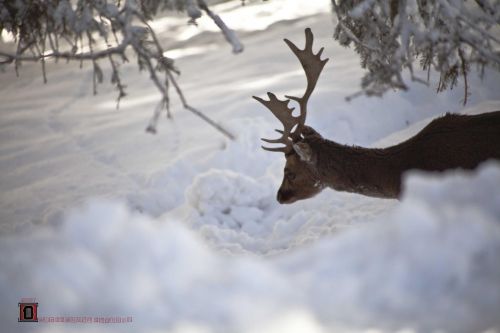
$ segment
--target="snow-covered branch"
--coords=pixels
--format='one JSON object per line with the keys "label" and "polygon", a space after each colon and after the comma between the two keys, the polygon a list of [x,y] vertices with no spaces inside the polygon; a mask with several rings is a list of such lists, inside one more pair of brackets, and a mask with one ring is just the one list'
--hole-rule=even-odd
{"label": "snow-covered branch", "polygon": [[[227,28],[220,18],[209,10],[205,2],[201,0],[153,0],[147,1],[125,0],[103,0],[77,1],[65,0],[35,1],[22,0],[18,1],[0,1],[0,33],[5,30],[15,36],[16,50],[11,52],[0,50],[0,65],[14,64],[17,73],[19,65],[26,61],[41,62],[44,81],[46,81],[46,69],[45,64],[47,59],[87,61],[92,63],[94,74],[94,93],[97,93],[97,85],[103,82],[103,74],[98,61],[108,61],[111,68],[111,82],[118,91],[117,107],[126,93],[120,71],[120,63],[128,62],[130,54],[136,57],[139,68],[148,72],[151,79],[162,95],[160,102],[147,129],[150,132],[155,132],[157,120],[163,109],[167,109],[167,116],[170,116],[168,87],[173,83],[176,91],[186,109],[193,109],[187,103],[175,79],[174,74],[179,74],[172,59],[165,57],[163,48],[154,31],[148,23],[158,11],[166,9],[185,11],[193,22],[202,15],[202,10],[206,12],[222,30],[226,38],[232,44],[234,53],[241,52],[243,48],[233,31]],[[225,135],[232,139],[233,135],[196,109],[194,113]]]}
{"label": "snow-covered branch", "polygon": [[435,70],[441,76],[436,90],[441,91],[455,86],[460,76],[464,76],[464,105],[468,95],[467,76],[471,65],[477,65],[481,68],[488,65],[500,70],[500,39],[498,35],[500,23],[500,0],[476,0],[472,1],[452,0],[350,0],[340,1],[332,0],[333,10],[338,20],[334,36],[340,43],[347,46],[353,44],[356,52],[361,56],[362,66],[368,70],[362,80],[362,92],[368,95],[381,95],[390,89],[407,89],[407,85],[401,74],[404,70],[408,70],[413,81],[428,83],[414,75],[413,64],[418,61],[423,70]]}
{"label": "snow-covered branch", "polygon": [[221,30],[225,37],[228,42],[232,45],[233,49],[233,53],[237,54],[243,51],[244,47],[243,46],[236,35],[233,30],[229,29],[221,18],[217,15],[211,11],[204,0],[198,0],[199,7],[204,10],[207,14]]}

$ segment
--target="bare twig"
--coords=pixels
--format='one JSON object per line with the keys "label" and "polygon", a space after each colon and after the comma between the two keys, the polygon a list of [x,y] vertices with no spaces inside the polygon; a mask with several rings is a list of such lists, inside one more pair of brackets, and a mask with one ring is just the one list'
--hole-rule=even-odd
{"label": "bare twig", "polygon": [[[230,139],[234,141],[235,137],[231,133],[200,111],[190,106],[187,102],[171,71],[177,72],[176,71],[175,67],[173,67],[171,62],[167,61],[163,55],[163,50],[155,34],[151,33],[152,37],[157,49],[159,65],[163,66],[168,79],[166,82],[170,81],[174,86],[184,108],[190,111],[218,130]],[[152,79],[160,90],[164,96],[159,105],[167,107],[167,117],[171,117],[169,110],[168,92],[166,90],[168,86],[162,86],[154,72]],[[157,107],[150,122],[146,129],[147,132],[156,133],[156,126],[159,116],[161,108]],[[146,26],[152,31],[150,26],[145,19],[141,19]],[[150,61],[146,59],[147,67],[152,66]]]}
{"label": "bare twig", "polygon": [[214,121],[201,112],[195,108],[188,105],[186,100],[181,90],[172,74],[173,73],[167,72],[167,74],[175,89],[184,107],[185,108],[193,113],[215,128],[229,138],[229,139],[234,140],[235,136]]}
{"label": "bare twig", "polygon": [[467,103],[468,97],[468,88],[467,69],[467,65],[462,49],[459,49],[459,55],[461,62],[461,66],[462,74],[464,78],[464,99],[463,103],[464,107]]}
{"label": "bare twig", "polygon": [[5,52],[0,51],[0,57],[4,57],[5,60],[0,61],[0,63],[10,63],[14,61],[18,62],[25,61],[35,62],[39,61],[43,58],[57,58],[69,60],[94,60],[107,57],[111,54],[122,54],[125,50],[128,45],[122,43],[121,45],[103,50],[92,53],[88,52],[84,53],[60,52],[55,50],[51,53],[47,54],[43,54],[31,56],[16,55]]}
{"label": "bare twig", "polygon": [[112,69],[111,83],[115,84],[119,92],[117,99],[117,104],[116,106],[118,110],[121,98],[126,96],[125,90],[125,86],[122,83],[119,74],[117,65],[113,59],[112,55],[110,53],[108,56]]}
{"label": "bare twig", "polygon": [[146,129],[146,132],[153,133],[151,134],[156,134],[157,132],[157,125],[161,112],[161,111],[165,105],[166,101],[163,98],[157,105],[155,108],[153,115]]}

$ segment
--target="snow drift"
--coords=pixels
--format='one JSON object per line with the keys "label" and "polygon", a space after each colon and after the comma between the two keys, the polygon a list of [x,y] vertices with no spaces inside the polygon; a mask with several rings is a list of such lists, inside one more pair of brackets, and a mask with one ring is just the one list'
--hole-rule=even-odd
{"label": "snow drift", "polygon": [[[3,236],[0,243],[1,285],[10,287],[1,289],[1,319],[4,328],[11,333],[21,328],[15,319],[19,295],[35,296],[40,305],[39,316],[74,315],[124,315],[133,317],[133,323],[123,326],[88,324],[37,324],[36,331],[107,331],[115,329],[134,331],[188,331],[195,328],[205,332],[237,331],[242,332],[269,330],[282,331],[292,324],[312,332],[358,330],[373,328],[392,330],[407,328],[425,331],[440,329],[451,332],[476,332],[500,326],[500,266],[497,261],[500,256],[500,194],[497,187],[500,182],[500,163],[488,162],[475,173],[458,171],[448,173],[444,178],[422,173],[411,174],[405,182],[408,190],[399,206],[383,220],[317,240],[314,244],[279,256],[264,257],[248,256],[229,256],[215,252],[194,232],[181,223],[167,219],[159,221],[129,211],[123,204],[104,200],[94,201],[72,211],[60,226],[41,228],[32,234]],[[221,216],[231,198],[246,195],[210,196],[210,191],[203,191],[205,176],[195,181],[187,199],[208,220],[218,221],[221,228],[234,228],[235,223],[252,230],[262,218],[261,208],[249,206],[244,202],[231,202],[233,211]],[[222,191],[247,191],[247,197],[261,197],[260,185],[230,173],[212,172],[209,177],[216,177]],[[259,227],[273,229],[272,224]],[[225,186],[234,181],[238,186]]]}

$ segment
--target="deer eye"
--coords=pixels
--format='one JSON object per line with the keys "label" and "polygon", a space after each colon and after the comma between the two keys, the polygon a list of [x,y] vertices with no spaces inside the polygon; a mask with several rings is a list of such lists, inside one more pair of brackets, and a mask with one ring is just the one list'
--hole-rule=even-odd
{"label": "deer eye", "polygon": [[289,172],[288,171],[287,176],[288,179],[293,181],[296,177],[296,174],[291,172]]}

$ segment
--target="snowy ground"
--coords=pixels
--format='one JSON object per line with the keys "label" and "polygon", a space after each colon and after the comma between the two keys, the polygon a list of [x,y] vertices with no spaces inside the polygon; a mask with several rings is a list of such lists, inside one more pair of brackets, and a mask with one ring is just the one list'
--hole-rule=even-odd
{"label": "snowy ground", "polygon": [[[330,59],[312,97],[308,123],[328,138],[350,144],[381,146],[396,143],[414,134],[435,116],[448,111],[474,113],[500,110],[500,75],[489,71],[482,82],[471,76],[472,93],[467,109],[461,110],[462,87],[436,96],[433,89],[415,83],[409,93],[394,92],[381,99],[358,98],[348,104],[343,97],[357,91],[361,74],[356,56],[331,40],[333,28],[327,0],[288,4],[274,0],[271,8],[259,2],[241,8],[238,1],[213,8],[240,32],[246,52],[234,57],[218,32],[210,32],[209,23],[199,22],[202,33],[182,24],[185,20],[158,20],[155,27],[166,44],[176,46],[168,51],[182,71],[180,82],[189,101],[228,128],[239,138],[233,143],[175,104],[173,121],[163,120],[155,137],[144,132],[159,95],[146,75],[140,75],[132,64],[123,67],[129,94],[117,111],[114,104],[115,93],[110,86],[102,86],[98,96],[92,96],[92,74],[89,65],[80,70],[76,64],[49,65],[49,84],[43,85],[39,67],[25,64],[18,79],[11,68],[0,74],[0,234],[0,323],[3,332],[34,331],[50,332],[124,330],[138,332],[328,332],[418,330],[425,332],[441,329],[452,332],[500,331],[500,163],[486,163],[477,173],[451,172],[444,178],[420,174],[409,175],[406,194],[402,201],[374,199],[327,190],[313,199],[282,207],[275,200],[284,162],[283,156],[260,150],[260,137],[269,135],[278,124],[272,115],[249,97],[271,91],[278,94],[303,92],[305,79],[297,61],[281,40],[285,37],[302,44],[304,28],[310,26]],[[22,297],[37,297],[40,316],[132,316],[132,324],[82,324],[44,323],[25,325],[17,323],[17,304]],[[245,19],[238,19],[237,12],[246,13]],[[189,44],[186,53],[179,48]]]}

